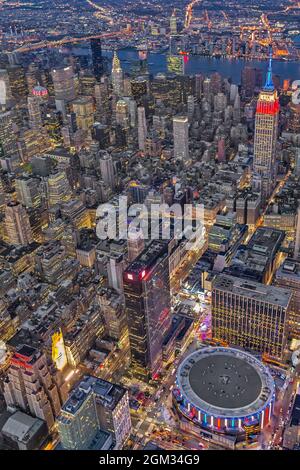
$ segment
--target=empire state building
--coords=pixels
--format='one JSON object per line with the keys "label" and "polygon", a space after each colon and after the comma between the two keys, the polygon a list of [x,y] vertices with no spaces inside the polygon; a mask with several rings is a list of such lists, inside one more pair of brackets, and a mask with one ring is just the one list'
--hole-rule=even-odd
{"label": "empire state building", "polygon": [[278,133],[279,107],[279,100],[277,92],[275,89],[272,77],[272,56],[271,54],[265,85],[259,95],[257,106],[255,122],[254,155],[254,179],[260,180],[262,193],[266,196],[270,195],[276,179],[276,149]]}

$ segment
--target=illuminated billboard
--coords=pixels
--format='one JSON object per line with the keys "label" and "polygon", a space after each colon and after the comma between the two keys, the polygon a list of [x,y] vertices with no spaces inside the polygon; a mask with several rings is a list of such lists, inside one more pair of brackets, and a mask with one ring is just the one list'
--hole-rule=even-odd
{"label": "illuminated billboard", "polygon": [[52,359],[55,364],[56,368],[59,370],[61,370],[66,366],[67,362],[67,358],[64,343],[63,336],[61,331],[59,328],[59,331],[55,332],[52,336]]}

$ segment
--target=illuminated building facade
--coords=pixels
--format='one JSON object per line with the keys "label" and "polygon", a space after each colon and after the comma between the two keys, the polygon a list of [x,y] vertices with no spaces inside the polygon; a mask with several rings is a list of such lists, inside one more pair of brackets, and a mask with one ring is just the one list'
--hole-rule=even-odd
{"label": "illuminated building facade", "polygon": [[148,91],[147,80],[142,76],[136,78],[130,82],[131,88],[131,92],[134,99],[139,105],[141,105],[143,100],[147,95]]}
{"label": "illuminated building facade", "polygon": [[172,73],[174,73],[178,75],[183,75],[184,71],[184,63],[183,56],[179,55],[172,55],[170,54],[167,59],[167,63],[168,71]]}
{"label": "illuminated building facade", "polygon": [[255,125],[254,150],[254,172],[262,179],[261,188],[262,193],[267,196],[271,193],[276,177],[276,151],[278,132],[279,108],[279,98],[274,86],[272,75],[272,59],[270,58],[269,66],[265,85],[259,96],[256,112]]}
{"label": "illuminated building facade", "polygon": [[251,426],[257,435],[269,423],[273,414],[275,394],[275,386],[273,378],[267,368],[261,362],[251,355],[240,350],[219,347],[201,349],[187,356],[180,365],[176,377],[176,386],[173,391],[173,402],[180,419],[180,428],[192,432],[228,448],[234,449],[237,443],[247,439],[247,430]]}
{"label": "illuminated building facade", "polygon": [[285,231],[274,229],[270,227],[259,227],[254,233],[246,245],[241,244],[237,249],[229,267],[225,271],[226,273],[236,277],[247,279],[266,284],[271,284],[275,272],[281,263],[283,256],[281,249],[284,244],[285,236]]}
{"label": "illuminated building facade", "polygon": [[120,344],[127,340],[128,335],[127,320],[125,312],[125,308],[123,302],[123,295],[118,293],[116,290],[110,287],[102,286],[98,291],[97,295],[97,299],[103,315],[105,321],[106,327],[107,332],[110,337],[115,339]]}
{"label": "illuminated building facade", "polygon": [[65,350],[63,336],[61,329],[58,330],[60,331],[55,332],[52,337],[52,359],[55,365],[58,370],[63,370],[63,369],[67,364],[66,352]]}
{"label": "illuminated building facade", "polygon": [[172,35],[176,35],[177,33],[177,19],[175,10],[174,10],[170,18],[170,32]]}
{"label": "illuminated building facade", "polygon": [[100,426],[100,428],[112,434],[116,450],[121,449],[131,433],[131,422],[128,391],[124,387],[107,381],[100,378],[91,377],[91,383],[95,397],[96,410]]}
{"label": "illuminated building facade", "polygon": [[126,101],[122,99],[121,99],[117,101],[116,110],[116,122],[124,128],[127,129],[129,128],[129,114],[128,105]]}
{"label": "illuminated building facade", "polygon": [[[128,438],[131,431],[131,422],[129,404],[128,392],[125,388],[102,379],[91,376],[86,376],[72,391],[70,397],[63,406],[60,414],[57,420],[59,435],[63,448],[68,450],[111,449],[117,450],[121,448]],[[103,446],[103,434],[110,437]]]}
{"label": "illuminated building facade", "polygon": [[291,299],[291,294],[289,290],[265,285],[231,276],[220,274],[214,280],[212,284],[212,335],[215,340],[230,345],[234,345],[263,353],[282,360],[287,342],[288,321]]}
{"label": "illuminated building facade", "polygon": [[160,241],[153,241],[139,256],[137,259],[130,264],[124,273],[124,286],[125,302],[128,320],[130,344],[132,360],[132,369],[134,374],[143,379],[151,378],[158,372],[162,365],[162,352],[163,340],[171,325],[170,302],[169,268],[167,243]]}
{"label": "illuminated building facade", "polygon": [[181,160],[186,165],[189,161],[189,129],[188,118],[185,116],[177,116],[173,118],[173,127],[174,149],[174,155],[175,159]]}
{"label": "illuminated building facade", "polygon": [[67,178],[65,172],[61,171],[57,171],[49,176],[47,183],[47,191],[48,201],[49,207],[53,206],[57,204],[61,204],[64,202],[68,202],[71,198],[71,191],[69,183]]}
{"label": "illuminated building facade", "polygon": [[23,345],[17,349],[10,360],[10,364],[4,384],[4,396],[7,405],[15,405],[25,411],[29,411],[34,416],[43,419],[47,424],[49,429],[53,427],[55,417],[60,411],[61,404],[57,387],[54,382],[47,364],[46,356],[31,346]]}
{"label": "illuminated building facade", "polygon": [[8,239],[10,244],[15,245],[29,245],[33,241],[32,232],[30,225],[28,216],[25,208],[21,204],[13,202],[9,202],[5,209],[5,225]]}
{"label": "illuminated building facade", "polygon": [[9,157],[17,154],[17,147],[16,138],[15,134],[13,130],[13,114],[10,110],[6,112],[0,113],[0,141],[1,147],[5,157]]}
{"label": "illuminated building facade", "polygon": [[10,105],[13,97],[11,91],[9,77],[7,70],[3,69],[0,69],[0,105],[4,107],[6,107]]}
{"label": "illuminated building facade", "polygon": [[27,93],[26,80],[24,70],[22,66],[18,65],[11,65],[7,67],[11,91],[14,97],[20,99],[18,98],[22,98],[26,97]]}
{"label": "illuminated building facade", "polygon": [[83,131],[87,131],[91,129],[94,123],[94,105],[92,97],[87,97],[82,96],[72,102],[74,112],[76,115],[76,119],[77,127]]}
{"label": "illuminated building facade", "polygon": [[147,134],[147,124],[145,112],[145,108],[143,107],[138,107],[137,111],[138,113],[138,140],[139,148],[141,151],[145,151],[145,145]]}
{"label": "illuminated building facade", "polygon": [[111,155],[105,152],[102,153],[100,160],[100,168],[101,176],[104,182],[108,184],[110,187],[114,188],[116,183],[116,179],[115,174],[113,160]]}
{"label": "illuminated building facade", "polygon": [[33,96],[34,96],[40,99],[40,100],[45,99],[47,99],[48,95],[48,90],[44,87],[40,85],[36,85],[32,90],[32,92]]}
{"label": "illuminated building facade", "polygon": [[17,200],[24,206],[28,208],[37,208],[41,206],[41,192],[39,187],[40,181],[38,178],[36,178],[25,176],[23,176],[16,179],[16,186]]}
{"label": "illuminated building facade", "polygon": [[40,106],[39,98],[35,96],[29,96],[27,99],[28,110],[29,116],[29,123],[30,127],[34,129],[38,129],[42,127],[42,118]]}
{"label": "illuminated building facade", "polygon": [[275,285],[282,288],[286,288],[291,290],[292,294],[291,304],[289,318],[288,320],[289,324],[289,335],[293,338],[300,339],[300,261],[294,260],[296,259],[287,258],[283,263],[276,273],[275,280]]}
{"label": "illuminated building facade", "polygon": [[36,252],[35,256],[36,264],[36,270],[39,274],[41,278],[49,284],[58,285],[62,282],[64,274],[63,267],[63,262],[65,258],[65,250],[59,241],[53,240],[43,244]]}
{"label": "illuminated building facade", "polygon": [[62,69],[54,69],[52,72],[52,76],[54,87],[55,99],[59,101],[64,101],[68,102],[74,100],[76,96],[75,87],[74,73],[72,67],[69,66]]}
{"label": "illuminated building facade", "polygon": [[82,388],[80,383],[71,393],[69,398],[63,406],[60,414],[57,419],[58,430],[61,443],[64,449],[69,450],[87,450],[96,436],[99,426],[98,420],[96,412],[94,395],[91,388]]}
{"label": "illuminated building facade", "polygon": [[64,336],[64,342],[67,356],[68,364],[76,368],[84,359],[97,338],[101,336],[104,332],[104,323],[98,307],[92,306],[85,314],[81,316],[75,324],[72,330]]}
{"label": "illuminated building facade", "polygon": [[112,80],[113,92],[119,97],[123,95],[123,90],[124,86],[123,81],[123,72],[121,66],[120,61],[117,55],[117,53],[115,50],[114,54],[113,59],[111,77],[112,75]]}

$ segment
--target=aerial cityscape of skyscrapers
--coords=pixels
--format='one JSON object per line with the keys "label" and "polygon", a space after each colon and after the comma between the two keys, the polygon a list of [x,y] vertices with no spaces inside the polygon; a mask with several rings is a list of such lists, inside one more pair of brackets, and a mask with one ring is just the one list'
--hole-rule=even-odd
{"label": "aerial cityscape of skyscrapers", "polygon": [[297,0],[232,1],[204,0],[159,2],[87,0],[0,2],[0,450],[104,451],[109,455],[114,451],[201,452],[208,450],[300,450],[300,4]]}

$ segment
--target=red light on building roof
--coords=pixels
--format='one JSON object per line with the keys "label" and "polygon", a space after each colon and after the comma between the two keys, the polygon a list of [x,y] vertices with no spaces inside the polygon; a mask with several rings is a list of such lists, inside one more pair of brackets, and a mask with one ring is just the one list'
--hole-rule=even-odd
{"label": "red light on building roof", "polygon": [[13,367],[13,365],[19,367],[26,369],[32,369],[32,365],[28,363],[21,360],[19,360],[14,357],[12,357],[10,361],[10,363]]}
{"label": "red light on building roof", "polygon": [[23,361],[28,362],[29,362],[31,358],[30,356],[26,356],[22,354],[15,352],[14,355],[14,357]]}
{"label": "red light on building roof", "polygon": [[145,277],[146,273],[146,272],[144,269],[140,274],[140,278],[143,279]]}

